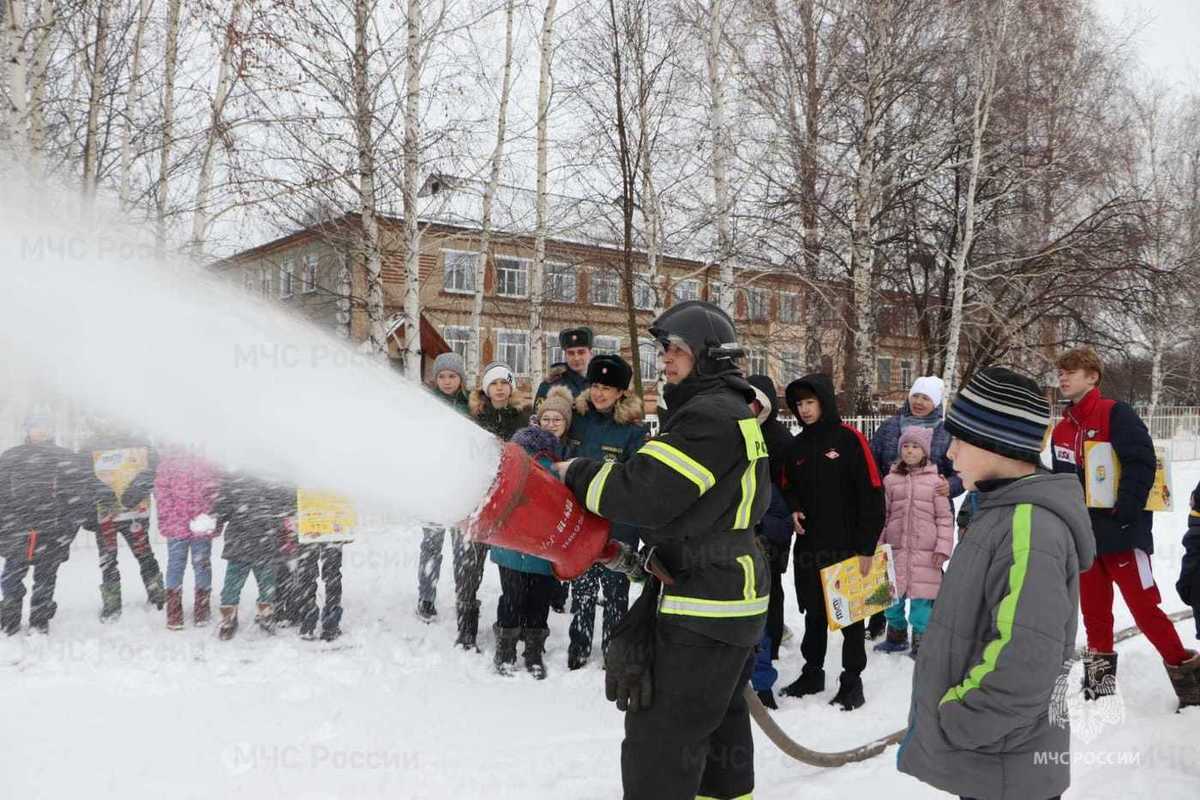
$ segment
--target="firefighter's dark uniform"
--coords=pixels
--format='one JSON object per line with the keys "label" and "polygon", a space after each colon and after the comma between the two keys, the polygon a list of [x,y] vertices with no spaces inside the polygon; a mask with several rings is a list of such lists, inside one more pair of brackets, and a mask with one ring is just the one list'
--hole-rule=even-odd
{"label": "firefighter's dark uniform", "polygon": [[626,735],[622,747],[622,769],[625,800],[690,800],[694,798],[745,798],[753,791],[753,746],[743,688],[749,678],[754,648],[763,632],[769,600],[769,568],[754,540],[754,527],[769,505],[770,481],[767,451],[759,426],[748,406],[754,392],[735,371],[721,375],[689,378],[667,391],[671,410],[659,434],[623,464],[577,459],[566,473],[566,482],[588,509],[615,522],[635,525],[676,581],[660,596],[653,669],[654,701],[649,709],[626,713]]}

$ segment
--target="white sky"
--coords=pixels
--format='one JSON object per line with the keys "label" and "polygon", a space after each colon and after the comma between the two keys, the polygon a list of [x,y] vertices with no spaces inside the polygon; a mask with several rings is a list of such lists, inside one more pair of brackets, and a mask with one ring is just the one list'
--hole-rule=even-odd
{"label": "white sky", "polygon": [[1117,30],[1132,36],[1135,51],[1156,78],[1185,91],[1195,91],[1200,78],[1200,0],[1097,0],[1097,5],[1115,25]]}

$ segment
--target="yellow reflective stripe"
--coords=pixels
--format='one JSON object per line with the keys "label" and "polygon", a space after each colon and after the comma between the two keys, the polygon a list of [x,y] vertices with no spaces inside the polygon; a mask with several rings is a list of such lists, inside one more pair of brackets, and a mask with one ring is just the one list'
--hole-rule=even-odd
{"label": "yellow reflective stripe", "polygon": [[738,557],[736,560],[742,567],[744,574],[743,598],[747,600],[752,600],[756,598],[754,564],[753,556],[748,554]]}
{"label": "yellow reflective stripe", "polygon": [[746,418],[738,422],[746,447],[746,458],[750,461],[768,457],[768,450],[759,424],[755,418]]}
{"label": "yellow reflective stripe", "polygon": [[671,595],[663,595],[660,599],[659,612],[665,614],[709,618],[734,618],[760,615],[766,613],[769,603],[769,596],[743,600],[721,601]]}
{"label": "yellow reflective stripe", "polygon": [[599,514],[601,497],[606,481],[614,466],[613,462],[606,462],[600,469],[589,484],[587,492],[585,505],[588,510],[595,514]]}
{"label": "yellow reflective stripe", "polygon": [[750,519],[753,505],[757,490],[756,467],[756,461],[751,461],[744,472],[741,481],[741,500],[736,511],[734,523],[732,527],[733,530],[743,530],[750,527]]}
{"label": "yellow reflective stripe", "polygon": [[653,440],[642,447],[638,452],[654,458],[690,480],[698,487],[701,496],[715,485],[716,480],[712,473],[701,464],[684,453],[668,444],[659,440]]}

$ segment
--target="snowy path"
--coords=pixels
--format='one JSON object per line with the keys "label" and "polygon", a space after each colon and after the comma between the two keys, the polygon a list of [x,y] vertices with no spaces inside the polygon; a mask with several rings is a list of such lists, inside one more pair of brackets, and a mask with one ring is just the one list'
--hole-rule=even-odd
{"label": "snowy path", "polygon": [[[548,680],[504,679],[490,672],[491,632],[484,626],[480,656],[454,651],[450,559],[446,554],[438,622],[426,627],[413,617],[418,534],[391,530],[348,547],[345,562],[346,637],[333,645],[300,641],[293,630],[268,638],[244,623],[252,608],[252,586],[242,596],[243,629],[234,643],[217,642],[213,629],[167,632],[160,613],[145,607],[134,560],[122,549],[126,610],[118,625],[100,627],[94,542],[81,537],[60,575],[59,609],[51,636],[0,641],[0,754],[5,767],[4,796],[24,798],[288,798],[294,800],[376,797],[422,800],[449,798],[613,798],[621,795],[618,760],[622,716],[604,700],[599,665],[572,674],[565,669],[567,617],[552,614]],[[1123,721],[1100,724],[1092,734],[1075,731],[1072,798],[1192,798],[1200,787],[1200,709],[1172,715],[1175,701],[1161,664],[1143,637],[1121,646]],[[783,701],[777,717],[794,738],[811,747],[829,750],[850,747],[904,726],[912,664],[907,657],[872,657],[864,677],[868,704],[851,715],[825,705],[835,686],[822,697]],[[894,748],[870,762],[837,770],[809,769],[788,760],[757,732],[758,800],[846,798],[852,790],[882,790],[893,800],[946,797],[895,771]],[[1174,591],[1186,513],[1157,519],[1155,568],[1168,610],[1182,607]],[[482,593],[485,624],[494,619],[498,585],[494,566],[489,565]],[[1184,498],[1200,476],[1200,465],[1177,465],[1175,497]],[[783,685],[800,669],[799,642],[792,642],[778,665]],[[835,677],[841,637],[833,635],[826,667]],[[1186,643],[1196,644],[1191,622],[1178,626]],[[1129,613],[1118,600],[1117,625],[1130,625]],[[804,622],[790,607],[788,624],[799,633]],[[154,545],[165,567],[165,545],[160,538]],[[215,560],[218,583],[225,562]]]}

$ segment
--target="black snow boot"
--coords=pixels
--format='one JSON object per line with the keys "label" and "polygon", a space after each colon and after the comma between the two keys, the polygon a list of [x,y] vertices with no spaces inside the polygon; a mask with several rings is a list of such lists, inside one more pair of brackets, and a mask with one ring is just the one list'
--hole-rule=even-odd
{"label": "black snow boot", "polygon": [[53,600],[40,605],[31,607],[30,616],[30,630],[47,635],[49,632],[49,622],[54,616],[57,610],[57,605]]}
{"label": "black snow boot", "polygon": [[756,693],[760,701],[765,708],[773,710],[777,710],[778,707],[772,691],[770,690],[764,690],[756,692]]}
{"label": "black snow boot", "polygon": [[568,648],[568,670],[577,670],[583,667],[588,663],[590,656],[590,647],[580,642],[575,641],[571,641]]}
{"label": "black snow boot", "polygon": [[886,618],[882,611],[871,616],[867,626],[867,639],[873,641],[877,639],[884,633],[886,626]]}
{"label": "black snow boot", "polygon": [[458,633],[455,641],[455,645],[465,650],[478,652],[477,639],[479,612],[479,606],[476,602],[474,605],[461,604],[457,606]]}
{"label": "black snow boot", "polygon": [[320,618],[320,612],[314,604],[312,607],[307,609],[300,614],[299,627],[299,634],[302,639],[310,640],[317,639],[316,628]]}
{"label": "black snow boot", "polygon": [[164,586],[162,576],[160,572],[155,572],[146,579],[145,584],[148,602],[153,605],[160,611],[164,608],[166,599]]}
{"label": "black snow boot", "polygon": [[548,628],[535,629],[523,628],[525,645],[523,656],[526,668],[534,677],[540,680],[546,678],[546,670],[543,658],[545,650],[545,643],[549,633]]}
{"label": "black snow boot", "polygon": [[1165,666],[1174,689],[1179,699],[1179,708],[1194,706],[1200,706],[1200,654],[1189,650],[1190,658],[1177,666]]}
{"label": "black snow boot", "polygon": [[416,613],[418,617],[422,622],[429,623],[436,621],[437,617],[437,613],[435,605],[432,601],[418,601]]}
{"label": "black snow boot", "polygon": [[102,599],[102,608],[100,614],[100,622],[116,621],[120,617],[122,608],[121,591],[121,584],[117,582],[106,582],[101,584],[100,588]]}
{"label": "black snow boot", "polygon": [[916,660],[923,634],[913,631],[911,638],[911,646],[908,654],[910,658]]}
{"label": "black snow boot", "polygon": [[808,695],[822,693],[825,689],[825,674],[822,668],[810,668],[807,664],[797,679],[782,690],[783,695],[791,697],[802,697]]}
{"label": "black snow boot", "polygon": [[852,711],[865,704],[865,700],[861,678],[858,673],[843,672],[839,679],[839,690],[829,705],[840,705],[843,711]]}
{"label": "black snow boot", "polygon": [[1084,667],[1082,684],[1084,700],[1091,701],[1106,696],[1110,696],[1116,694],[1117,653],[1104,653],[1088,650],[1084,657]]}
{"label": "black snow boot", "polygon": [[333,606],[324,608],[322,615],[322,631],[321,638],[323,641],[330,642],[335,640],[341,636],[340,621],[342,614],[342,608],[339,606]]}
{"label": "black snow boot", "polygon": [[521,627],[507,628],[502,628],[497,625],[493,628],[496,636],[496,648],[494,656],[494,664],[497,672],[503,675],[511,675],[516,662],[516,650],[521,631]]}
{"label": "black snow boot", "polygon": [[21,630],[22,602],[13,600],[6,600],[0,603],[0,631],[6,635],[11,636],[16,635]]}

